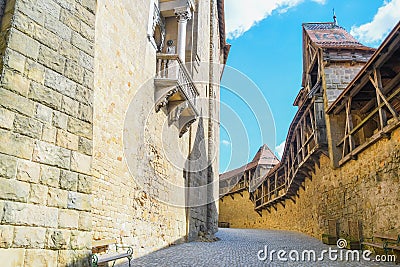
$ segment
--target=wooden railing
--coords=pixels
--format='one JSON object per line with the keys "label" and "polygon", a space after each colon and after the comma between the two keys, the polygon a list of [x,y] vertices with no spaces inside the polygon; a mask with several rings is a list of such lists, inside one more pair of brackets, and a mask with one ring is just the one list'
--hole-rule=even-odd
{"label": "wooden railing", "polygon": [[[400,87],[397,86],[400,81],[400,73],[396,76],[383,88],[380,70],[374,69],[368,77],[368,79],[375,91],[374,97],[367,104],[363,103],[361,109],[357,99],[359,95],[350,96],[346,99],[344,111],[342,111],[342,116],[345,116],[345,127],[343,137],[336,146],[342,149],[342,154],[339,163],[341,165],[353,158],[364,149],[381,138],[383,135],[387,135],[391,130],[399,126],[400,116],[399,118],[400,106]],[[361,90],[358,94],[366,93]],[[355,123],[357,117],[357,122]]]}
{"label": "wooden railing", "polygon": [[274,168],[271,172],[266,175],[263,182],[254,193],[255,210],[271,207],[278,203],[284,204],[284,200],[289,199],[293,200],[306,177],[311,177],[311,172],[314,171],[315,163],[314,157],[320,150],[326,146],[325,124],[323,114],[319,111],[323,110],[323,102],[318,99],[309,103],[299,110],[294,119],[290,128],[285,150],[280,164]]}
{"label": "wooden railing", "polygon": [[238,175],[236,175],[230,178],[220,181],[220,195],[221,197],[225,195],[234,194],[248,189],[248,170],[243,173]]}

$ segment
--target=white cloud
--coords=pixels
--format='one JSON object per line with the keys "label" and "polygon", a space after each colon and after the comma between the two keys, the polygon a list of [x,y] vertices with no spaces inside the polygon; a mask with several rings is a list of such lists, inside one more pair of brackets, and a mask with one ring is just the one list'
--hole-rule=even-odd
{"label": "white cloud", "polygon": [[222,140],[222,144],[226,146],[228,146],[232,143],[227,140]]}
{"label": "white cloud", "polygon": [[283,158],[282,157],[284,150],[285,145],[285,141],[284,140],[281,144],[275,147],[275,151],[279,158]]}
{"label": "white cloud", "polygon": [[[293,7],[298,5],[307,0],[237,0],[229,0],[225,2],[226,26],[226,30],[228,35],[228,39],[232,39],[240,37],[243,33],[247,31],[256,24],[272,14],[273,11],[277,11],[279,13],[284,13],[289,9]],[[325,0],[310,0],[320,4],[325,4]]]}
{"label": "white cloud", "polygon": [[372,21],[362,25],[358,26],[353,26],[351,30],[351,34],[357,39],[361,42],[366,44],[375,45],[379,44],[396,24],[400,19],[400,0],[393,0],[389,1],[384,1],[383,5],[379,8]]}

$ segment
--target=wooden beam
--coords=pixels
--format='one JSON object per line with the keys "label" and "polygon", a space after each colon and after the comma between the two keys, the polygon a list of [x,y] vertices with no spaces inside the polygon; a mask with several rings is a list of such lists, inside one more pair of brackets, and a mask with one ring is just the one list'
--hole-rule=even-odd
{"label": "wooden beam", "polygon": [[295,205],[296,203],[295,197],[294,199],[292,196],[291,196],[286,197],[291,200]]}
{"label": "wooden beam", "polygon": [[[380,88],[382,88],[381,75],[380,70],[374,69],[374,72],[375,84],[373,83],[376,90],[376,95],[378,106],[381,104],[381,98],[379,93],[377,92],[381,90]],[[387,124],[387,116],[386,111],[381,108],[379,110],[380,128],[381,131]],[[379,85],[377,86],[374,85]],[[371,77],[370,78],[371,80]]]}
{"label": "wooden beam", "polygon": [[275,209],[276,212],[277,210],[276,203],[275,205],[274,202],[271,206]]}
{"label": "wooden beam", "polygon": [[[351,107],[352,97],[349,97],[346,108],[347,123],[348,131],[349,133],[353,128],[353,124],[351,111]],[[355,143],[352,135],[350,133],[349,137],[349,146],[351,152],[354,149],[355,145]]]}
{"label": "wooden beam", "polygon": [[[354,127],[350,134],[352,134],[357,131],[373,116],[380,110],[378,109],[382,107],[386,104],[384,103],[382,103],[379,105],[364,118],[356,127]],[[387,98],[387,101],[389,101],[395,97],[400,93],[400,86],[396,91]],[[345,135],[343,139],[339,142],[337,146],[338,146],[342,145],[347,137],[347,135]]]}
{"label": "wooden beam", "polygon": [[306,188],[305,187],[304,183],[301,183],[300,187],[305,191]]}
{"label": "wooden beam", "polygon": [[368,147],[376,142],[382,138],[382,134],[384,133],[388,134],[400,126],[400,122],[395,123],[391,124],[390,124],[386,126],[384,130],[378,132],[368,139],[368,141],[362,144],[355,149],[351,154],[347,155],[339,161],[339,165],[342,165],[351,159],[352,156],[356,155],[364,150]]}
{"label": "wooden beam", "polygon": [[[395,77],[391,79],[389,83],[383,88],[382,93],[385,94],[394,88],[400,81],[400,71]],[[365,113],[371,108],[372,108],[375,102],[374,99],[372,99],[361,109],[360,110],[361,113]]]}
{"label": "wooden beam", "polygon": [[376,68],[374,72],[375,80],[374,80],[370,77],[369,77],[376,90],[377,93],[380,97],[385,103],[388,108],[392,114],[394,118],[398,121],[399,121],[399,117],[396,111],[388,101],[382,92],[382,88],[380,72],[377,72]]}

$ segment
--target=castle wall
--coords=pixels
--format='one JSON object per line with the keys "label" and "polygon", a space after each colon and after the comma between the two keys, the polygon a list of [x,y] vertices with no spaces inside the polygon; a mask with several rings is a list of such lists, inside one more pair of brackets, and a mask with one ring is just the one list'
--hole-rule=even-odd
{"label": "castle wall", "polygon": [[[156,70],[156,50],[147,38],[151,4],[148,0],[134,1],[15,0],[8,1],[2,19],[0,41],[0,68],[2,72],[0,88],[0,259],[7,259],[4,266],[88,266],[92,239],[117,238],[119,242],[133,246],[134,258],[174,243],[198,238],[201,232],[216,232],[216,203],[189,209],[183,207],[189,198],[196,202],[196,195],[187,196],[184,186],[205,184],[218,174],[218,160],[207,158],[209,144],[203,141],[210,131],[209,116],[216,117],[217,111],[209,112],[209,74],[218,82],[220,75],[218,67],[214,73],[206,62],[194,75],[194,80],[206,81],[197,86],[203,101],[198,105],[205,119],[198,119],[186,134],[179,138],[179,130],[173,125],[169,125],[165,110],[156,113],[154,107],[154,77]],[[218,43],[218,20],[210,18],[210,1],[198,1],[198,27],[196,52],[201,61],[210,61],[210,31],[213,31],[213,41]],[[196,171],[198,162],[189,164],[189,169],[193,171],[189,181],[183,168],[190,158],[200,156],[205,166],[212,163],[213,173],[206,167],[200,172]],[[173,158],[175,154],[183,155],[183,160],[175,162]],[[218,60],[220,55],[218,47],[211,55]],[[218,132],[212,135],[218,148]],[[201,146],[200,150],[194,145],[200,140]],[[170,204],[178,199],[180,206]],[[171,191],[172,185],[179,186]],[[211,28],[210,22],[217,23]],[[214,130],[219,126],[214,122]]]}
{"label": "castle wall", "polygon": [[330,160],[325,156],[320,157],[320,167],[317,167],[311,182],[308,178],[305,182],[305,190],[301,189],[295,203],[286,199],[285,208],[281,205],[277,205],[277,210],[271,207],[271,213],[263,209],[261,218],[252,208],[253,213],[248,214],[251,207],[248,198],[236,194],[233,201],[229,196],[223,198],[223,202],[220,201],[220,222],[229,222],[231,227],[246,228],[257,228],[291,230],[302,232],[320,238],[323,233],[328,233],[328,220],[338,220],[341,225],[345,225],[348,220],[361,222],[364,236],[368,237],[377,232],[391,232],[400,229],[400,211],[398,207],[400,196],[398,188],[392,185],[399,182],[400,172],[400,128],[391,134],[391,139],[382,139],[358,155],[358,159],[347,162],[341,168],[333,170],[330,166]]}
{"label": "castle wall", "polygon": [[234,194],[233,197],[229,196],[225,197],[219,201],[219,212],[220,210],[219,218],[219,222],[229,222],[229,227],[234,228],[268,228],[261,223],[263,219],[259,214],[254,211],[254,204],[249,198],[249,192],[245,190],[240,194]]}
{"label": "castle wall", "polygon": [[17,0],[7,2],[1,28],[1,55],[2,53],[0,96],[0,254],[3,266],[65,266],[69,264],[88,265],[87,257],[91,246],[91,160],[93,93],[93,74],[95,5],[95,1],[65,1],[37,0],[29,1]]}
{"label": "castle wall", "polygon": [[[185,191],[184,186],[199,186],[207,183],[208,173],[202,166],[207,166],[207,144],[203,141],[209,128],[208,120],[200,118],[192,125],[191,129],[180,138],[177,127],[168,124],[168,116],[164,111],[154,112],[154,79],[156,68],[156,50],[146,37],[151,3],[143,0],[135,3],[123,1],[99,1],[96,25],[95,88],[94,114],[93,205],[93,238],[98,239],[116,237],[123,243],[133,246],[135,257],[143,255],[177,242],[197,239],[200,232],[208,232],[207,219],[208,209],[207,204],[192,208],[178,207],[172,205],[178,196],[184,203],[197,203],[206,196],[199,194],[189,194]],[[196,12],[200,30],[197,37],[197,53],[201,61],[209,61],[210,1],[199,1]],[[207,84],[201,83],[196,85],[201,97],[197,100],[200,116],[208,116]],[[194,73],[194,81],[208,81],[210,65],[203,63],[199,71]],[[165,181],[181,187],[170,192]],[[184,161],[175,162],[172,153],[182,155]],[[188,174],[183,169],[186,163],[192,172]],[[167,40],[174,35],[176,31],[170,31]],[[215,226],[217,213],[213,213],[213,218]],[[190,163],[190,159],[198,159],[195,163]],[[175,28],[167,24],[167,30]],[[175,18],[168,23],[177,23]],[[153,196],[162,196],[161,201]],[[123,145],[127,140],[129,147]]]}
{"label": "castle wall", "polygon": [[[185,209],[172,207],[151,197],[135,179],[148,180],[155,191],[160,179],[165,178],[179,185],[184,186],[182,171],[174,168],[163,153],[164,145],[175,146],[178,151],[184,154],[188,154],[188,134],[179,139],[177,127],[172,126],[164,129],[167,117],[164,112],[154,113],[154,89],[153,80],[156,69],[156,51],[147,38],[147,26],[149,22],[150,1],[98,1],[98,10],[96,24],[95,86],[94,115],[95,120],[94,124],[93,169],[94,178],[93,185],[93,238],[98,239],[117,237],[122,243],[134,246],[134,256],[143,255],[172,243],[186,236],[186,224]],[[124,127],[126,119],[136,122],[129,133],[136,145],[135,156],[127,159],[124,153]],[[136,168],[128,168],[127,160],[136,160],[133,164]],[[127,110],[132,101],[131,111]]]}

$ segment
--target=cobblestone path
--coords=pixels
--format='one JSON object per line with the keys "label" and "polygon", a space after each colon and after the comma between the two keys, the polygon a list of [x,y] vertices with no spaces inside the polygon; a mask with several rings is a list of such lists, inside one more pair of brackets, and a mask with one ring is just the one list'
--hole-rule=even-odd
{"label": "cobblestone path", "polygon": [[[388,267],[397,266],[393,263],[374,262],[376,256],[370,255],[371,261],[359,260],[361,261],[346,261],[346,250],[341,250],[343,253],[343,260],[330,261],[328,253],[324,253],[324,261],[302,261],[302,252],[305,250],[316,250],[316,258],[320,257],[322,250],[338,250],[336,246],[331,246],[323,245],[320,240],[295,232],[267,230],[239,229],[221,229],[217,234],[221,241],[209,243],[205,242],[194,242],[182,244],[163,249],[132,261],[132,266],[214,266],[297,266],[379,266]],[[266,260],[264,261],[258,259],[258,251],[265,249],[266,245],[268,249],[268,254],[273,250],[284,250],[288,253],[282,257],[289,260],[285,262],[278,260],[277,253],[274,253],[273,261]],[[298,250],[300,261],[296,261],[289,259],[289,254],[291,250]],[[291,252],[292,258],[296,258],[296,252]],[[128,266],[128,263],[120,266],[122,267]],[[264,258],[264,252],[259,255]],[[304,258],[307,260],[307,253]],[[336,254],[340,255],[340,251]]]}

